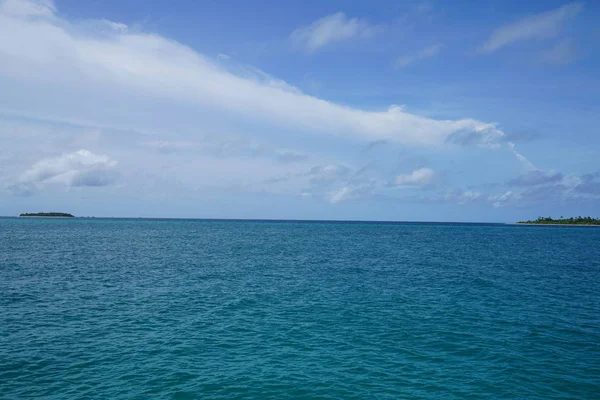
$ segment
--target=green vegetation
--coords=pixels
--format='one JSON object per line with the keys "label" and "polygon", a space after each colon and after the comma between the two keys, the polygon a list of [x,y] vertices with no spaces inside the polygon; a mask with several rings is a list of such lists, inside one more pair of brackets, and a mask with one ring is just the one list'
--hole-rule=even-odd
{"label": "green vegetation", "polygon": [[533,221],[520,221],[519,224],[549,224],[572,225],[600,225],[600,219],[596,218],[586,217],[581,217],[581,216],[574,218],[563,218],[562,216],[558,219],[554,219],[550,217],[539,217]]}
{"label": "green vegetation", "polygon": [[74,217],[74,215],[68,213],[52,212],[41,212],[37,213],[23,213],[19,215],[22,217]]}

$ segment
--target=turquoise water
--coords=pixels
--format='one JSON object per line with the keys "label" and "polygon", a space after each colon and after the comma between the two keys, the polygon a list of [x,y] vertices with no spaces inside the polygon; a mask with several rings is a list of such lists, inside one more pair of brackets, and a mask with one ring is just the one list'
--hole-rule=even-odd
{"label": "turquoise water", "polygon": [[299,223],[295,222],[233,222],[188,220],[18,219],[0,218],[0,398],[194,399],[241,398],[268,399],[322,398],[359,399],[422,398],[426,399],[505,398],[583,399],[600,397],[600,228],[584,228],[481,225]]}

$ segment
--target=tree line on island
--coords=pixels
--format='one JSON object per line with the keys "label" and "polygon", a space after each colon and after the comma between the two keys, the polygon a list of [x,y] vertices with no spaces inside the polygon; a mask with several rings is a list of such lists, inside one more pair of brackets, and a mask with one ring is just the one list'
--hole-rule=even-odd
{"label": "tree line on island", "polygon": [[545,224],[572,225],[600,225],[600,219],[596,218],[589,217],[577,217],[563,218],[562,216],[558,219],[554,219],[550,217],[539,217],[535,220],[523,221],[518,222],[521,224]]}
{"label": "tree line on island", "polygon": [[37,213],[24,213],[20,214],[20,217],[69,217],[71,218],[75,216],[73,215],[68,213],[56,212],[41,212]]}

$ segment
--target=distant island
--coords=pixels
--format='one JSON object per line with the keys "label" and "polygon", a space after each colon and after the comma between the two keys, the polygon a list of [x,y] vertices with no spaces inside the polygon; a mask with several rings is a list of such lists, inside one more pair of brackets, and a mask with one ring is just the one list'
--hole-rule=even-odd
{"label": "distant island", "polygon": [[519,221],[518,224],[535,224],[558,225],[600,225],[600,219],[596,218],[589,217],[582,217],[581,216],[574,218],[565,218],[561,217],[558,219],[554,219],[550,217],[539,217],[535,220],[525,221]]}
{"label": "distant island", "polygon": [[72,218],[75,216],[73,215],[68,213],[54,212],[41,212],[37,213],[24,213],[20,214],[20,217],[55,217]]}

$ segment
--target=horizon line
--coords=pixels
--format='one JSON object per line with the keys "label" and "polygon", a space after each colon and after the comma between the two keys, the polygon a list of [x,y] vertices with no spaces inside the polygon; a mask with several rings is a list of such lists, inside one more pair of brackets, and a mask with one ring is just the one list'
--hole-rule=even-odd
{"label": "horizon line", "polygon": [[286,218],[228,218],[206,217],[159,217],[137,216],[116,217],[102,216],[85,216],[63,217],[47,217],[43,216],[35,217],[22,217],[18,215],[0,215],[0,218],[37,218],[60,219],[118,219],[135,220],[139,219],[150,220],[184,220],[236,222],[310,222],[325,223],[329,222],[338,223],[362,223],[413,224],[425,223],[426,224],[484,224],[507,225],[518,224],[518,222],[501,222],[479,221],[445,221],[423,220],[397,220],[343,219],[308,219]]}

